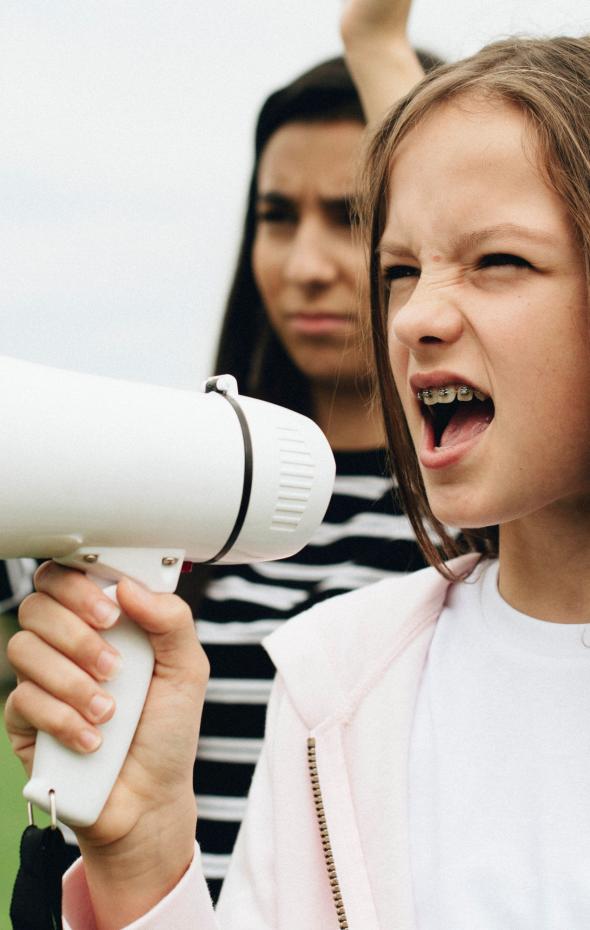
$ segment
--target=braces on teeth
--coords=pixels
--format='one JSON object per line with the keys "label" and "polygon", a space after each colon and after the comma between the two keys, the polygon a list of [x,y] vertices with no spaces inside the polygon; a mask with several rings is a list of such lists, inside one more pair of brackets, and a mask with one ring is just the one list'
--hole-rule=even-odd
{"label": "braces on teeth", "polygon": [[466,385],[460,385],[456,387],[451,385],[438,388],[426,388],[417,392],[417,399],[426,405],[430,406],[441,403],[448,404],[456,400],[463,402],[471,401],[474,397],[480,401],[486,400],[486,395],[479,391],[471,388]]}

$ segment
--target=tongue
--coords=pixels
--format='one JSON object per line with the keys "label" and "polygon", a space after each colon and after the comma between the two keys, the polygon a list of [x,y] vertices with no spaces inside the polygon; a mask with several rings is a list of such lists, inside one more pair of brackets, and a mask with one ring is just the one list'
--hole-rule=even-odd
{"label": "tongue", "polygon": [[493,413],[488,404],[471,402],[459,405],[443,432],[440,441],[439,448],[448,448],[469,440],[485,430],[493,418]]}

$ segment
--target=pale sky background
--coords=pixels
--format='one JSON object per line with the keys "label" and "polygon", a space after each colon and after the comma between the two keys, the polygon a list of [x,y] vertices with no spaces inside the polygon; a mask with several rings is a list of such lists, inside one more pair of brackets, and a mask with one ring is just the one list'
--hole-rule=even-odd
{"label": "pale sky background", "polygon": [[[98,0],[3,0],[0,20],[0,352],[58,366],[191,388],[208,374],[226,290],[234,264],[251,161],[252,132],[258,106],[267,93],[308,66],[339,51],[338,24],[339,0]],[[410,29],[413,41],[448,58],[460,58],[491,39],[514,33],[590,32],[590,0],[416,0]]]}

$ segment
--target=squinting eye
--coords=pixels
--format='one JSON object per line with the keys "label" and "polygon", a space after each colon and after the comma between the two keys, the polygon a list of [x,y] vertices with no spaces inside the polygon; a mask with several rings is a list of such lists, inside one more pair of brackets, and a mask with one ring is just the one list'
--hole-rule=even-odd
{"label": "squinting eye", "polygon": [[403,265],[395,265],[384,268],[383,272],[383,276],[386,282],[391,283],[396,280],[413,277],[419,277],[420,273],[419,269],[413,266]]}
{"label": "squinting eye", "polygon": [[482,257],[478,263],[478,267],[483,268],[508,266],[519,267],[533,267],[528,261],[519,256],[507,253],[494,253]]}

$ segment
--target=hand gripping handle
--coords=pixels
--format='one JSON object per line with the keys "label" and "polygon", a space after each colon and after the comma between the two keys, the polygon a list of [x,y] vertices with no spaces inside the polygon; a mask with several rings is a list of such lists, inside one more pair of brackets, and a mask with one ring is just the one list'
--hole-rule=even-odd
{"label": "hand gripping handle", "polygon": [[[117,676],[102,687],[115,699],[116,707],[113,718],[100,727],[103,741],[97,752],[82,755],[61,745],[54,737],[40,731],[37,736],[32,775],[23,792],[25,799],[49,813],[51,806],[51,792],[54,792],[55,808],[59,820],[73,827],[91,825],[97,820],[109,796],[124,762],[139,721],[153,673],[154,655],[147,633],[122,614],[113,629],[100,634],[121,654],[121,666]],[[104,587],[104,593],[116,601],[116,586],[95,576],[94,580]],[[174,590],[178,574],[173,584],[165,587]]]}
{"label": "hand gripping handle", "polygon": [[[97,821],[124,763],[142,712],[154,667],[154,653],[147,634],[122,614],[114,627],[101,635],[119,651],[122,660],[119,675],[103,687],[115,700],[115,711],[112,718],[100,727],[104,741],[95,752],[83,755],[66,748],[46,733],[38,733],[32,775],[23,792],[26,800],[51,813],[53,798],[58,819],[72,827],[85,827]],[[133,549],[101,547],[97,550],[89,546],[83,546],[58,560],[61,564],[87,572],[112,600],[117,602],[115,581],[127,575],[154,591],[175,591],[185,554],[184,549]]]}

